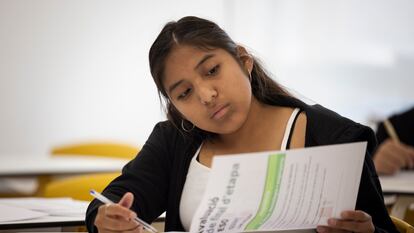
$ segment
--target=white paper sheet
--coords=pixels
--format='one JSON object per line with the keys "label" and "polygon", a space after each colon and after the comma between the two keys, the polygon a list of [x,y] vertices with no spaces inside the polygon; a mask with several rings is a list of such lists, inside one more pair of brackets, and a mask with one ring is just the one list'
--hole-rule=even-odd
{"label": "white paper sheet", "polygon": [[339,217],[342,210],[353,210],[355,206],[366,149],[366,142],[306,148],[281,152],[277,151],[235,155],[215,156],[207,188],[202,201],[192,221],[190,232],[206,233],[225,232],[261,231],[278,231],[314,229],[317,225],[326,224],[328,218]]}
{"label": "white paper sheet", "polygon": [[0,204],[0,221],[1,223],[5,222],[16,221],[32,219],[43,217],[48,215],[47,213],[43,213],[41,212],[29,210],[28,209],[11,206]]}
{"label": "white paper sheet", "polygon": [[[16,211],[19,210],[23,211],[24,210],[42,213],[41,217],[46,215],[49,216],[76,216],[85,215],[88,204],[88,202],[84,201],[80,201],[69,198],[0,198],[0,204],[2,208],[4,207],[15,208]],[[0,207],[1,212],[5,212]]]}

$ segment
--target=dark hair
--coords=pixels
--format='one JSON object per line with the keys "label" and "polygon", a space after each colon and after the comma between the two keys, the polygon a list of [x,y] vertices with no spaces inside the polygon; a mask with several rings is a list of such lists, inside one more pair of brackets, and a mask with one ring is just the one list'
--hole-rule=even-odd
{"label": "dark hair", "polygon": [[[166,104],[165,109],[167,114],[167,118],[180,130],[185,133],[181,127],[182,121],[182,116],[169,100],[167,93],[162,83],[164,77],[165,61],[174,46],[179,45],[189,45],[208,50],[216,48],[220,48],[226,51],[233,56],[238,63],[242,65],[238,55],[237,49],[238,45],[216,24],[208,20],[192,16],[182,17],[178,22],[172,21],[166,24],[152,45],[149,52],[149,60],[151,73],[158,90],[161,100],[161,94]],[[258,101],[267,104],[275,104],[279,96],[291,96],[287,91],[282,88],[279,84],[272,80],[260,64],[257,59],[253,57],[254,60],[251,75],[251,81],[252,93]],[[196,127],[188,133],[194,136],[200,136],[203,138],[214,136],[216,134],[199,129]],[[187,128],[191,128],[186,121]]]}

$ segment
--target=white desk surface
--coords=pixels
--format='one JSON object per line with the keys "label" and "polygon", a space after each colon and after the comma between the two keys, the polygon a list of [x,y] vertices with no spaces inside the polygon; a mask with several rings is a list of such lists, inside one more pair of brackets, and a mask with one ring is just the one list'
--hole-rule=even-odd
{"label": "white desk surface", "polygon": [[62,156],[61,155],[57,156],[41,157],[19,156],[9,157],[2,155],[0,158],[0,177],[39,175],[59,175],[74,174],[89,173],[112,172],[121,171],[122,168],[129,160],[124,159],[108,158],[93,156],[82,156],[76,155],[72,156],[68,155]]}
{"label": "white desk surface", "polygon": [[[15,229],[32,228],[55,227],[81,226],[85,226],[85,215],[80,215],[76,216],[47,216],[39,218],[27,220],[15,221],[4,222],[0,222],[0,230]],[[165,212],[153,222],[163,222],[165,219]]]}
{"label": "white desk surface", "polygon": [[414,195],[414,171],[410,170],[412,171],[402,171],[394,175],[390,176],[379,176],[383,192],[385,193],[392,194],[410,194]]}
{"label": "white desk surface", "polygon": [[389,176],[379,176],[382,188],[384,194],[398,194],[394,196],[393,205],[390,214],[394,216],[399,218],[404,219],[407,208],[414,203],[414,170],[408,171],[401,171],[395,175]]}
{"label": "white desk surface", "polygon": [[78,216],[48,216],[34,219],[17,221],[1,222],[0,225],[0,230],[14,229],[33,228],[40,228],[59,227],[78,226],[82,226],[86,223],[84,221],[85,217],[84,215],[80,215]]}
{"label": "white desk surface", "polygon": [[[0,230],[20,229],[29,228],[44,228],[57,227],[80,226],[85,226],[85,216],[83,215],[81,216],[49,216],[30,220],[7,222],[0,223]],[[153,222],[163,222],[165,217],[161,216]]]}

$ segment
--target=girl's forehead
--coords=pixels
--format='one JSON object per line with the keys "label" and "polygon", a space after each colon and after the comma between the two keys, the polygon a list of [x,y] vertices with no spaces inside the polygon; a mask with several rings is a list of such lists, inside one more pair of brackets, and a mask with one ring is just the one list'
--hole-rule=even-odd
{"label": "girl's forehead", "polygon": [[187,58],[185,57],[191,58],[193,54],[194,55],[201,54],[206,52],[194,46],[188,45],[175,45],[171,50],[168,56],[167,57],[167,61],[171,60],[171,58],[175,58],[173,60],[177,59],[178,58]]}
{"label": "girl's forehead", "polygon": [[175,45],[171,50],[168,56],[167,55],[167,59],[168,61],[168,57],[181,56],[187,56],[191,58],[194,58],[195,55],[200,55],[208,53],[217,52],[221,50],[222,49],[211,47],[204,47],[192,45],[188,45],[184,44],[185,45]]}

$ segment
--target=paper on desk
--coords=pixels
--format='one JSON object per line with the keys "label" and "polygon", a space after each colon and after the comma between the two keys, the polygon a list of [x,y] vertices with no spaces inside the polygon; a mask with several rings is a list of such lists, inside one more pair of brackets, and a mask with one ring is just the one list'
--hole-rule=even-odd
{"label": "paper on desk", "polygon": [[0,204],[9,206],[13,207],[17,207],[40,212],[46,213],[47,215],[58,216],[62,216],[85,215],[87,207],[89,203],[85,201],[80,201],[69,198],[0,198]]}
{"label": "paper on desk", "polygon": [[344,210],[353,210],[355,206],[364,159],[366,147],[366,142],[324,146],[278,152],[279,151],[236,155],[216,156],[214,158],[209,180],[203,199],[192,221],[190,232],[206,233],[219,232],[269,231],[303,230],[316,228],[317,225],[326,224],[329,217],[340,217],[340,212]]}
{"label": "paper on desk", "polygon": [[37,212],[39,211],[34,211],[22,208],[11,206],[0,204],[0,222],[6,222],[23,220],[32,219],[43,217],[48,215],[47,213]]}
{"label": "paper on desk", "polygon": [[389,176],[384,175],[379,177],[381,184],[383,192],[390,193],[402,193],[413,194],[414,192],[414,172],[413,170],[409,170],[407,171],[401,171],[393,175],[389,175]]}

